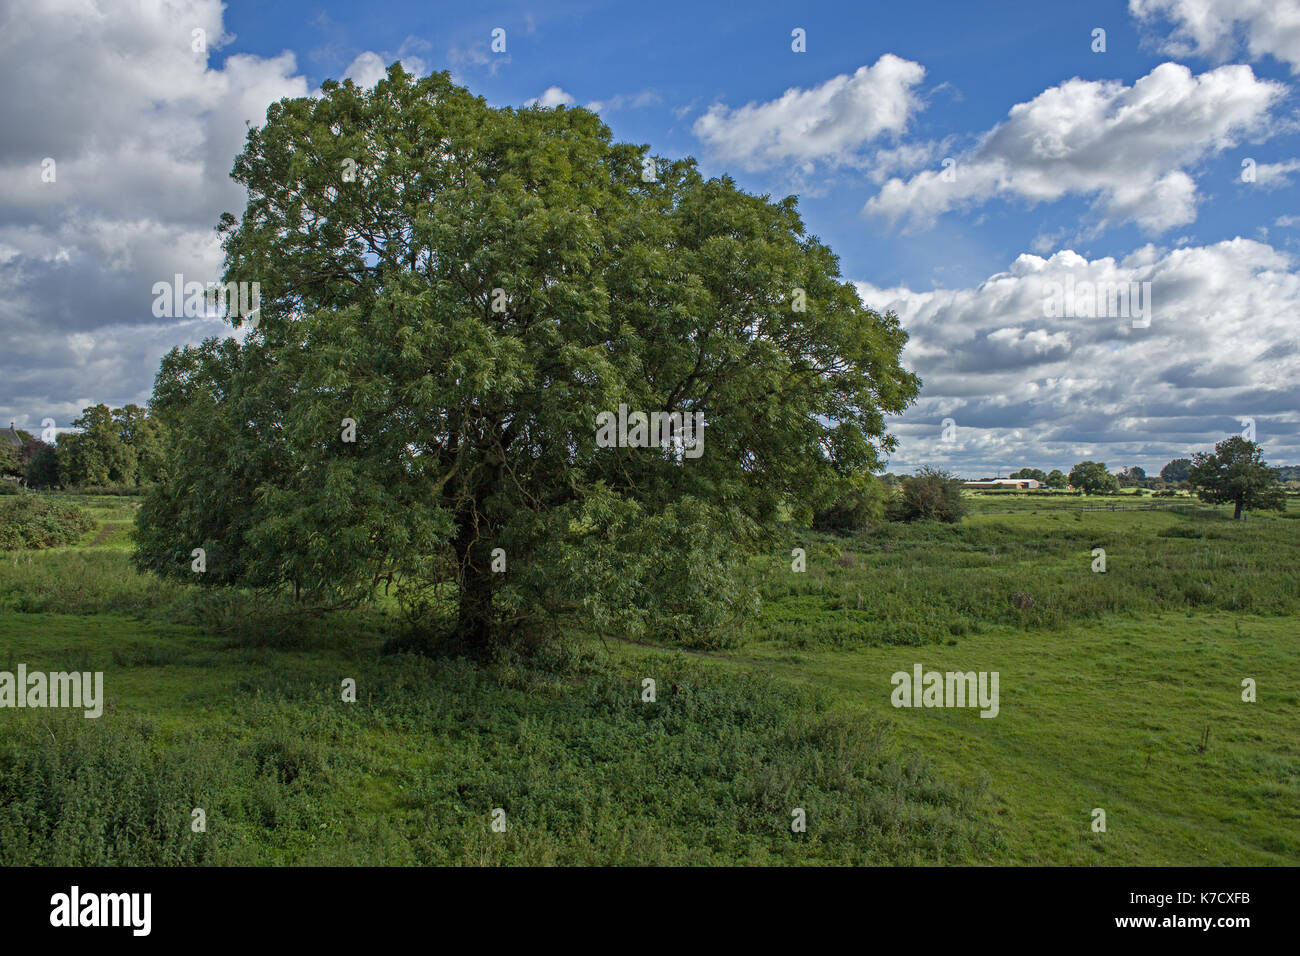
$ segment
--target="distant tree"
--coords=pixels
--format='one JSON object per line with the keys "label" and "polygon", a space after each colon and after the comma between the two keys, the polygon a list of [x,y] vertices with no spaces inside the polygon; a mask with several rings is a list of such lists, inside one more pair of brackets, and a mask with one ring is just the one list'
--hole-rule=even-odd
{"label": "distant tree", "polygon": [[57,487],[60,483],[59,462],[55,446],[35,439],[35,447],[26,465],[24,476],[28,486],[34,488],[48,488]]}
{"label": "distant tree", "polygon": [[1115,492],[1119,490],[1117,478],[1108,471],[1105,464],[1088,460],[1075,465],[1068,476],[1068,483],[1075,488],[1083,490],[1086,494],[1097,494]]}
{"label": "distant tree", "polygon": [[923,466],[916,475],[903,479],[900,496],[890,505],[891,517],[901,521],[935,520],[949,522],[958,522],[967,510],[967,503],[962,494],[962,483],[960,479],[948,472]]}
{"label": "distant tree", "polygon": [[1214,453],[1195,453],[1187,479],[1200,499],[1209,503],[1234,503],[1234,519],[1240,519],[1246,510],[1285,510],[1285,494],[1279,483],[1279,473],[1261,460],[1262,448],[1257,444],[1237,434],[1215,444]]}
{"label": "distant tree", "polygon": [[1188,480],[1188,474],[1193,462],[1187,458],[1176,458],[1167,463],[1160,471],[1160,477],[1168,483],[1178,483]]}
{"label": "distant tree", "polygon": [[112,415],[118,427],[123,444],[132,450],[136,462],[135,483],[146,484],[155,482],[161,477],[165,464],[165,448],[164,429],[158,417],[149,415],[145,409],[133,404],[129,404],[122,408],[113,410]]}
{"label": "distant tree", "polygon": [[1121,471],[1117,477],[1119,485],[1123,487],[1142,487],[1146,481],[1147,477],[1144,469],[1139,466],[1132,466]]}
{"label": "distant tree", "polygon": [[1069,483],[1068,477],[1058,469],[1053,469],[1046,477],[1045,483],[1049,488],[1058,489],[1062,489],[1067,487]]}
{"label": "distant tree", "polygon": [[120,423],[114,420],[113,411],[106,404],[86,407],[73,424],[79,431],[59,434],[57,438],[62,483],[75,486],[89,486],[134,483],[136,470],[135,450],[122,441]]}
{"label": "distant tree", "polygon": [[1033,468],[1023,468],[1018,471],[1010,474],[1010,478],[1015,478],[1032,479],[1037,480],[1041,483],[1046,483],[1047,477],[1046,473],[1039,469]]}

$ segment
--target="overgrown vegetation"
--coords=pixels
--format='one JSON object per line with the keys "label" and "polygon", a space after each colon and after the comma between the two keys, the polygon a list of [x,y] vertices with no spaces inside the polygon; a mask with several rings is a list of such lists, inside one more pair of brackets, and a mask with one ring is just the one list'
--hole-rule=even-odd
{"label": "overgrown vegetation", "polygon": [[[109,670],[110,712],[96,722],[57,712],[22,712],[0,725],[0,865],[383,864],[560,864],[915,863],[979,861],[995,853],[999,840],[980,784],[939,778],[920,756],[898,745],[882,720],[850,719],[835,713],[828,698],[769,678],[717,672],[680,658],[643,669],[572,653],[526,663],[504,658],[488,669],[459,660],[381,654],[379,635],[354,621],[343,640],[316,640],[302,651],[266,651],[253,627],[220,645],[194,635],[156,647],[118,635],[83,652],[75,667]],[[158,682],[182,686],[201,710],[157,693]],[[340,703],[339,675],[356,675],[358,702]],[[640,677],[649,672],[658,682],[656,701],[643,701]],[[796,808],[813,821],[806,834],[790,829]],[[496,807],[507,811],[505,833],[489,829]],[[193,808],[204,810],[207,832],[191,831]]]}
{"label": "overgrown vegetation", "polygon": [[[0,862],[85,864],[1006,863],[1274,863],[1295,859],[1299,765],[1283,743],[1300,733],[1300,663],[1288,630],[1298,609],[1296,510],[1234,523],[1227,507],[1175,512],[1080,512],[1075,497],[969,498],[973,510],[962,523],[887,523],[851,538],[801,534],[808,571],[792,573],[787,550],[751,568],[764,600],[759,618],[723,649],[683,654],[691,633],[595,636],[566,626],[563,640],[477,666],[434,649],[415,656],[397,605],[312,617],[253,592],[199,589],[138,574],[127,565],[133,499],[76,498],[100,532],[75,548],[5,553],[0,564],[0,668],[105,670],[106,713],[94,722],[60,711],[0,711]],[[889,674],[918,661],[941,668],[1001,670],[1004,699],[997,721],[966,711],[898,711],[889,707]],[[1244,705],[1225,674],[1262,676],[1260,705]],[[1108,807],[1114,832],[1102,838],[1088,830],[1090,807]],[[1108,549],[1107,574],[1089,571],[1094,546]],[[340,700],[342,678],[357,680],[357,703]],[[790,831],[795,808],[808,812],[808,833]],[[205,810],[207,833],[191,831],[192,809]],[[491,831],[491,812],[506,810],[506,832]],[[656,700],[642,700],[644,678],[656,680]],[[1209,749],[1197,749],[1206,723],[1213,725]]]}
{"label": "overgrown vegetation", "polygon": [[[1269,615],[1300,615],[1300,539],[1297,508],[1280,517],[1257,516],[1251,522],[1235,523],[1218,510],[1083,513],[1068,499],[1026,495],[991,497],[987,507],[1016,512],[983,517],[977,511],[958,526],[939,522],[888,523],[851,539],[791,534],[789,545],[808,549],[807,573],[792,573],[788,549],[756,565],[764,609],[752,632],[796,646],[936,643],[1001,625],[1039,632],[1116,615],[1135,615],[1192,608]],[[1100,546],[1107,551],[1107,573],[1092,573],[1092,550]],[[1029,595],[1033,602],[1014,602],[1016,594]]]}
{"label": "overgrown vegetation", "polygon": [[95,525],[91,517],[79,508],[65,500],[53,497],[28,494],[20,494],[0,503],[0,551],[48,548],[68,545],[74,542]]}

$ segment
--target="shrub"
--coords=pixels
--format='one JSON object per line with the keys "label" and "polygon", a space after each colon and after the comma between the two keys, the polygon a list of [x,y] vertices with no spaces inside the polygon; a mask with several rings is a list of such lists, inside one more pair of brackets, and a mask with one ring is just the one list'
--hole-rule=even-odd
{"label": "shrub", "polygon": [[936,520],[950,523],[959,521],[967,511],[968,505],[963,497],[960,480],[950,473],[924,466],[915,476],[903,480],[900,496],[891,505],[891,519],[905,521],[925,521]]}
{"label": "shrub", "polygon": [[34,495],[23,495],[0,509],[0,550],[34,549],[63,546],[73,543],[95,524],[88,514],[76,506],[66,502]]}

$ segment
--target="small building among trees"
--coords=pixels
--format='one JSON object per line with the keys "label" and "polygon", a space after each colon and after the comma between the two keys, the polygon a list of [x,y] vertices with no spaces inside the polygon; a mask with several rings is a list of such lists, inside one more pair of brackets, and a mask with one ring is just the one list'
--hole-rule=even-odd
{"label": "small building among trees", "polygon": [[1031,478],[1005,478],[999,479],[963,482],[963,487],[967,489],[985,489],[990,490],[1013,489],[1021,489],[1026,490],[1039,488],[1043,486],[1039,480]]}

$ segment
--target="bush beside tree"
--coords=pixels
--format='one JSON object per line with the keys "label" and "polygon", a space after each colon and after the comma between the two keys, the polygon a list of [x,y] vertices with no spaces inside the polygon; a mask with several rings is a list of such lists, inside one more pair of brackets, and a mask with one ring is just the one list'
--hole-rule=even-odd
{"label": "bush beside tree", "polygon": [[952,523],[960,520],[969,508],[962,492],[962,481],[950,472],[923,466],[916,475],[904,479],[898,496],[890,503],[890,515],[894,520],[907,521],[926,521],[933,520]]}

